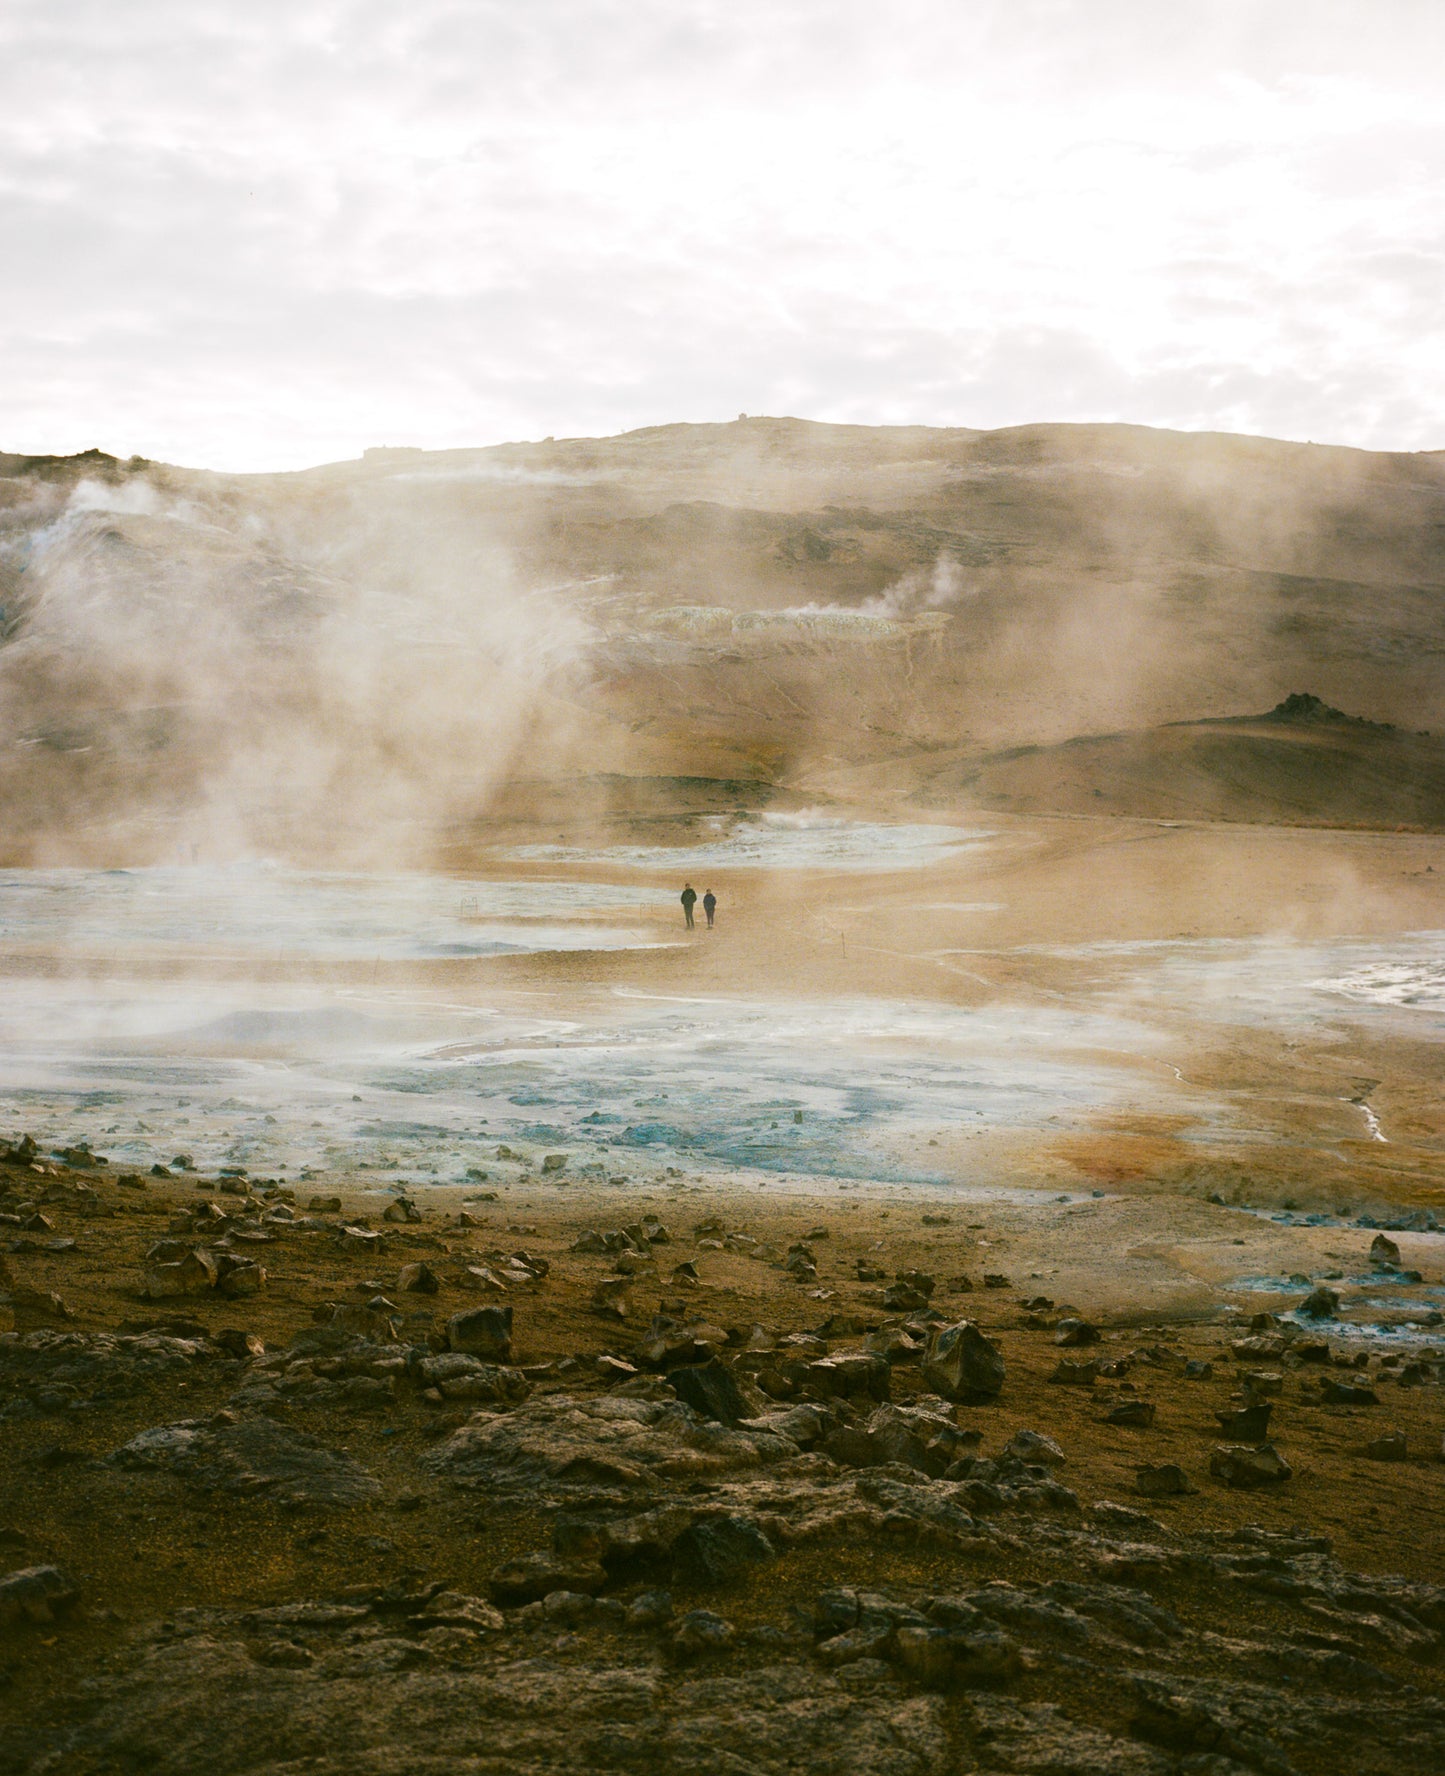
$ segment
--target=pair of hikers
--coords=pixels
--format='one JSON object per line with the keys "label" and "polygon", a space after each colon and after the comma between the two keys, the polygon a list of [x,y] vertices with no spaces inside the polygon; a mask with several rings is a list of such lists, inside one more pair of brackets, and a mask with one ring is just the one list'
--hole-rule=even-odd
{"label": "pair of hikers", "polygon": [[[686,883],[681,896],[681,902],[685,916],[686,928],[690,930],[694,929],[694,907],[698,897],[691,884]],[[712,891],[708,889],[702,897],[702,903],[708,929],[713,927],[717,900]]]}

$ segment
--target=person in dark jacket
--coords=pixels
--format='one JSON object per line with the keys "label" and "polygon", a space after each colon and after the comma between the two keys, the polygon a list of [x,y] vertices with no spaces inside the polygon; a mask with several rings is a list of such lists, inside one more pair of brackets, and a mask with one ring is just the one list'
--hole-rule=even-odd
{"label": "person in dark jacket", "polygon": [[680,898],[685,917],[686,928],[690,930],[694,928],[694,915],[693,911],[697,896],[690,883],[685,886]]}
{"label": "person in dark jacket", "polygon": [[702,903],[706,918],[707,928],[713,928],[717,900],[712,890],[707,890],[704,895]]}

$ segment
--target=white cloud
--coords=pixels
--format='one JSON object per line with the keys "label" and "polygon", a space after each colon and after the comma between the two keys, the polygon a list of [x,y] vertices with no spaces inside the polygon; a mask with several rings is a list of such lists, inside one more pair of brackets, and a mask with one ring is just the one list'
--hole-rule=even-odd
{"label": "white cloud", "polygon": [[1135,0],[1015,0],[1010,6],[911,0],[887,9],[855,0],[465,0],[235,0],[198,7],[190,0],[18,0],[0,14],[0,344],[5,360],[4,446],[36,450],[90,445],[234,468],[302,464],[390,441],[441,446],[774,410],[841,419],[990,425],[1080,417],[1248,429],[1405,448],[1437,445],[1445,350],[1438,304],[1445,127],[1434,85],[1445,20],[1424,0],[1210,0],[1183,10]]}

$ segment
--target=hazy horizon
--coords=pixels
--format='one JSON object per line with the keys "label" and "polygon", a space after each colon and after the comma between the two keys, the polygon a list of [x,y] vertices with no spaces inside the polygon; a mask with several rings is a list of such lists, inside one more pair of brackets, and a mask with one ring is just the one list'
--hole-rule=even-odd
{"label": "hazy horizon", "polygon": [[998,427],[1040,420],[1121,422],[1400,450],[1436,443],[1442,366],[1439,209],[1445,142],[1436,89],[1445,18],[1413,0],[1260,7],[1214,0],[1167,17],[1140,0],[1031,0],[1009,6],[910,0],[886,19],[860,4],[548,1],[525,10],[421,0],[401,16],[368,0],[193,7],[143,0],[120,17],[94,0],[17,0],[0,19],[0,210],[7,246],[0,444],[48,454],[91,448],[237,472],[348,460],[369,445],[471,446],[485,440],[608,435],[678,419],[801,411],[821,421]]}

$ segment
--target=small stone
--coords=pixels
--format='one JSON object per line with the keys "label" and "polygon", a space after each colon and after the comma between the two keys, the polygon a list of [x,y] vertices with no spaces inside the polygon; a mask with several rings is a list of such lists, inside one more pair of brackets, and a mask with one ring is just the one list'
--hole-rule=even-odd
{"label": "small stone", "polygon": [[383,1212],[382,1218],[389,1223],[402,1223],[409,1224],[419,1222],[422,1218],[417,1206],[409,1199],[402,1197],[391,1202]]}
{"label": "small stone", "polygon": [[1098,1375],[1099,1364],[1093,1360],[1080,1360],[1060,1359],[1049,1378],[1050,1382],[1060,1385],[1077,1386],[1093,1388]]}
{"label": "small stone", "polygon": [[1279,1484],[1291,1478],[1292,1470],[1278,1450],[1270,1442],[1256,1446],[1242,1445],[1217,1447],[1210,1457],[1210,1473],[1234,1488],[1253,1488]]}
{"label": "small stone", "polygon": [[1242,1409],[1222,1411],[1214,1414],[1224,1434],[1235,1441],[1243,1443],[1263,1443],[1268,1437],[1272,1405],[1269,1401],[1259,1401]]}
{"label": "small stone", "polygon": [[505,1620],[500,1611],[480,1597],[454,1591],[444,1591],[433,1597],[417,1621],[422,1624],[449,1627],[467,1628],[479,1632],[500,1632],[505,1626]]}
{"label": "small stone", "polygon": [[1106,1413],[1104,1423],[1133,1428],[1151,1428],[1154,1422],[1156,1411],[1154,1403],[1139,1400],[1129,1400],[1116,1405]]}
{"label": "small stone", "polygon": [[655,1589],[642,1592],[627,1605],[625,1621],[629,1628],[640,1630],[663,1625],[673,1617],[672,1595],[667,1591]]}
{"label": "small stone", "polygon": [[219,1275],[219,1268],[214,1258],[207,1252],[192,1250],[179,1260],[152,1265],[144,1274],[141,1292],[150,1299],[164,1299],[207,1291],[216,1285]]}
{"label": "small stone", "polygon": [[314,1663],[314,1654],[296,1640],[276,1639],[249,1643],[246,1649],[249,1657],[257,1664],[270,1668],[299,1670],[311,1667]]}
{"label": "small stone", "polygon": [[62,1569],[54,1566],[37,1566],[13,1571],[0,1578],[0,1629],[24,1622],[36,1625],[47,1625],[74,1606],[80,1595],[79,1588]]}
{"label": "small stone", "polygon": [[341,1197],[333,1195],[329,1196],[313,1195],[308,1202],[308,1211],[313,1214],[340,1213],[342,1208]]}
{"label": "small stone", "polygon": [[1184,1470],[1176,1464],[1143,1465],[1136,1471],[1135,1488],[1142,1496],[1151,1497],[1181,1496],[1193,1493],[1196,1489]]}
{"label": "small stone", "polygon": [[633,1364],[614,1355],[604,1353],[595,1359],[595,1367],[599,1376],[607,1383],[623,1382],[635,1379],[640,1372]]}
{"label": "small stone", "polygon": [[579,1624],[595,1612],[596,1604],[594,1598],[586,1592],[561,1589],[547,1593],[542,1599],[544,1619],[551,1624],[572,1627]]}
{"label": "small stone", "polygon": [[229,1298],[242,1298],[256,1295],[264,1288],[267,1278],[267,1270],[254,1262],[232,1260],[222,1269],[217,1285],[219,1293]]}
{"label": "small stone", "polygon": [[674,1658],[682,1662],[722,1653],[730,1647],[736,1638],[736,1628],[725,1619],[707,1610],[692,1610],[679,1620],[671,1645]]}
{"label": "small stone", "polygon": [[401,1291],[433,1295],[439,1292],[441,1285],[436,1273],[426,1263],[418,1261],[401,1266],[398,1282]]}
{"label": "small stone", "polygon": [[1397,1430],[1392,1430],[1372,1440],[1367,1444],[1365,1453],[1373,1461],[1404,1462],[1409,1458],[1406,1434]]}
{"label": "small stone", "polygon": [[542,1168],[543,1174],[556,1174],[561,1172],[565,1169],[568,1159],[568,1154],[554,1153],[543,1156]]}
{"label": "small stone", "polygon": [[1377,1405],[1380,1398],[1374,1388],[1350,1382],[1339,1381],[1327,1376],[1322,1378],[1320,1385],[1321,1397],[1326,1403],[1346,1405]]}
{"label": "small stone", "polygon": [[1377,1267],[1390,1268],[1397,1266],[1401,1255],[1399,1245],[1381,1232],[1374,1237],[1369,1250],[1369,1257],[1371,1264]]}
{"label": "small stone", "polygon": [[1099,1341],[1100,1335],[1098,1329],[1089,1322],[1080,1318],[1066,1317],[1059,1320],[1055,1332],[1054,1343],[1059,1346],[1079,1346],[1092,1344]]}
{"label": "small stone", "polygon": [[1339,1297],[1336,1291],[1322,1285],[1313,1289],[1301,1304],[1299,1311],[1302,1316],[1315,1319],[1333,1319],[1337,1317],[1339,1305]]}
{"label": "small stone", "polygon": [[561,1591],[579,1592],[591,1595],[600,1590],[606,1582],[606,1575],[601,1566],[591,1562],[567,1563],[546,1552],[536,1552],[503,1562],[492,1571],[487,1587],[494,1603],[510,1606],[540,1601],[551,1593]]}
{"label": "small stone", "polygon": [[895,1313],[912,1313],[928,1306],[929,1296],[905,1284],[896,1282],[884,1292],[883,1305],[887,1311]]}
{"label": "small stone", "polygon": [[264,1340],[256,1334],[241,1329],[227,1328],[215,1333],[213,1342],[230,1357],[246,1360],[258,1358],[265,1354]]}
{"label": "small stone", "polygon": [[590,1304],[592,1312],[602,1317],[623,1320],[627,1319],[632,1311],[631,1292],[634,1280],[626,1275],[614,1275],[600,1280],[594,1289]]}
{"label": "small stone", "polygon": [[1015,1456],[1027,1463],[1052,1467],[1064,1465],[1067,1459],[1060,1445],[1046,1435],[1030,1430],[1020,1430],[1006,1443],[1004,1453]]}

